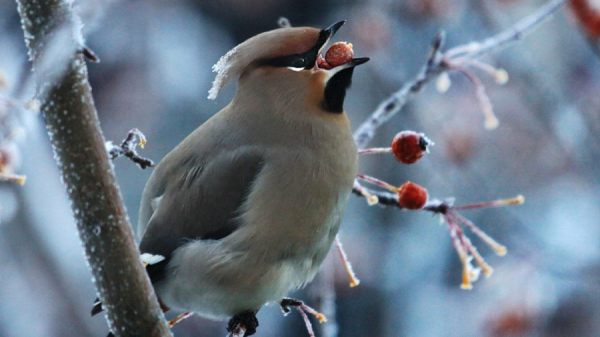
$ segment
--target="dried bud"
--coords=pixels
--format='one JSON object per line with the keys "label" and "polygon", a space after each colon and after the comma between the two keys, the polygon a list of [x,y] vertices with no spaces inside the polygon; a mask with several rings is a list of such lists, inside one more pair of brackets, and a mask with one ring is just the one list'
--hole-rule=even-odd
{"label": "dried bud", "polygon": [[434,144],[422,133],[417,133],[413,131],[402,131],[395,136],[391,144],[392,152],[398,161],[405,164],[414,164],[422,158],[424,154],[429,152],[429,146]]}
{"label": "dried bud", "polygon": [[334,67],[344,64],[351,61],[353,59],[354,53],[352,49],[352,44],[344,42],[336,42],[328,49],[325,55],[325,59],[329,66]]}
{"label": "dried bud", "polygon": [[407,182],[400,187],[398,191],[398,201],[401,207],[412,210],[416,210],[420,209],[424,207],[428,199],[428,193],[426,189],[422,187],[417,184],[411,182]]}

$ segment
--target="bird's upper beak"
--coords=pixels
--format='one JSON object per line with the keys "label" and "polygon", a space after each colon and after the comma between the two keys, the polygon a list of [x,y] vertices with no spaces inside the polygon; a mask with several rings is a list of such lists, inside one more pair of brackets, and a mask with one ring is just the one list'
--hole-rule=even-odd
{"label": "bird's upper beak", "polygon": [[326,28],[322,30],[321,30],[317,44],[316,48],[318,51],[316,56],[320,55],[322,51],[327,44],[330,40],[340,28],[344,25],[346,21],[342,20],[337,22]]}
{"label": "bird's upper beak", "polygon": [[342,20],[337,22],[326,28],[321,31],[318,42],[316,47],[317,51],[315,58],[314,70],[324,70],[329,72],[328,77],[330,77],[342,70],[355,67],[364,63],[365,63],[371,59],[367,57],[361,58],[354,58],[348,62],[332,68],[328,69],[320,68],[318,64],[317,59],[319,58],[323,59],[321,53],[327,44],[330,40],[335,34],[344,24],[346,20]]}

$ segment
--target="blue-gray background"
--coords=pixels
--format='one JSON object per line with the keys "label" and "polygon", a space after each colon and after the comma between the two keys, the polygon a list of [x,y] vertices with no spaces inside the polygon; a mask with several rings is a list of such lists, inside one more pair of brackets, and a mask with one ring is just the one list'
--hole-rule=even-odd
{"label": "blue-gray background", "polygon": [[[472,239],[495,270],[491,278],[478,281],[472,291],[459,290],[461,268],[445,227],[431,214],[367,206],[363,199],[351,197],[340,235],[362,284],[351,290],[337,253],[326,262],[327,272],[317,283],[294,295],[318,306],[329,278],[334,280],[339,336],[600,336],[600,168],[600,61],[569,11],[565,9],[525,40],[482,59],[509,72],[510,81],[502,87],[479,71],[501,124],[495,131],[486,131],[473,86],[461,74],[451,74],[453,84],[446,94],[437,93],[433,84],[426,88],[395,118],[381,129],[371,146],[386,146],[397,131],[409,129],[425,133],[436,143],[431,154],[414,166],[401,166],[385,155],[360,158],[360,171],[399,184],[409,179],[428,188],[431,196],[439,198],[455,197],[457,205],[524,194],[525,205],[462,213],[508,247],[508,255],[500,259],[477,238]],[[118,141],[134,126],[146,133],[148,144],[141,154],[157,161],[200,124],[224,106],[234,94],[232,85],[215,101],[205,99],[213,78],[210,67],[233,46],[260,32],[275,28],[278,17],[287,16],[293,24],[323,27],[342,19],[348,20],[334,40],[352,42],[357,56],[371,56],[371,62],[358,68],[345,107],[355,128],[381,101],[416,74],[425,59],[431,39],[439,29],[447,30],[449,47],[484,38],[506,28],[545,2],[530,0],[492,0],[316,1],[286,0],[250,1],[89,1],[77,1],[88,45],[101,57],[102,63],[89,65],[90,81],[106,139]],[[15,151],[23,161],[17,171],[28,176],[25,187],[0,183],[0,336],[104,336],[107,330],[103,317],[88,317],[95,293],[40,115],[22,111],[16,121],[25,130]],[[32,95],[24,42],[14,1],[0,0],[0,70],[8,85],[0,99],[0,112],[8,111],[6,97],[26,101]],[[142,171],[125,159],[115,161],[116,172],[132,222],[136,223],[140,195],[151,170]],[[258,336],[308,336],[297,313],[283,317],[276,305],[261,309]],[[173,328],[176,336],[224,336],[225,324],[194,317]],[[336,324],[316,325],[318,337],[330,334]]]}

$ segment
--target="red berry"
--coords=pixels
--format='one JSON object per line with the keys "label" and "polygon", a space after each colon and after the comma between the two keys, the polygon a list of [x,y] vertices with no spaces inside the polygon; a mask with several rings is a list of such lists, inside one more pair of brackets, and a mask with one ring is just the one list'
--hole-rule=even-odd
{"label": "red berry", "polygon": [[401,207],[411,210],[416,210],[420,209],[424,207],[428,199],[428,193],[426,189],[422,187],[417,184],[411,182],[407,182],[400,187],[398,193],[398,201]]}
{"label": "red berry", "polygon": [[351,61],[353,59],[354,53],[352,49],[352,45],[345,42],[336,42],[326,51],[325,59],[329,66],[334,67],[344,64]]}
{"label": "red berry", "polygon": [[424,155],[424,154],[429,152],[428,146],[433,144],[424,134],[411,131],[402,131],[395,136],[391,144],[392,152],[398,161],[405,164],[413,164],[420,160]]}
{"label": "red berry", "polygon": [[317,60],[317,64],[318,68],[322,69],[326,69],[328,70],[332,68],[327,62],[321,55],[318,55]]}
{"label": "red berry", "polygon": [[591,0],[570,0],[569,2],[571,9],[577,18],[579,23],[589,36],[591,38],[600,38],[600,7],[597,1]]}

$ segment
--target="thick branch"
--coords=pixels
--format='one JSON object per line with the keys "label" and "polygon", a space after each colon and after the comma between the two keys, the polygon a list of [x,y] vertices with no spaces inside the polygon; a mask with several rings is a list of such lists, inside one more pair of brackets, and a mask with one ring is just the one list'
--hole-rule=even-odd
{"label": "thick branch", "polygon": [[111,330],[118,336],[171,336],[170,332],[139,258],[132,232],[109,159],[105,148],[87,78],[87,68],[78,50],[80,45],[78,22],[72,11],[70,2],[59,0],[42,1],[18,0],[19,12],[35,73],[41,109],[67,192],[70,199],[79,234],[98,294],[104,305]]}

